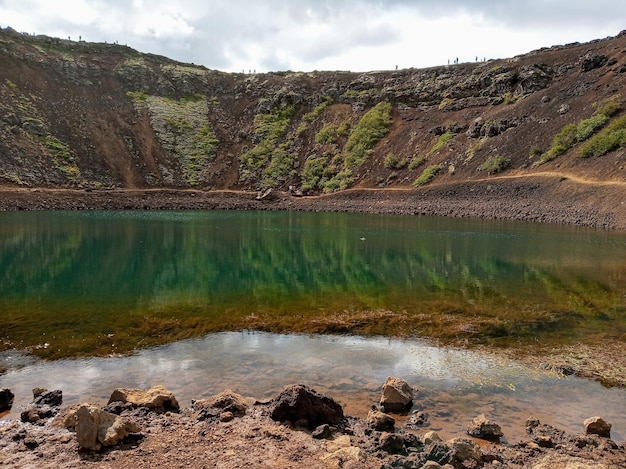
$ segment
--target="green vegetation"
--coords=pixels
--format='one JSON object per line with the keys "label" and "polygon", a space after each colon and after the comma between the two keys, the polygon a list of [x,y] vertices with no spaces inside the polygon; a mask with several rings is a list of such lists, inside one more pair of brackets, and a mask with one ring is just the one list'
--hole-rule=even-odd
{"label": "green vegetation", "polygon": [[[364,114],[356,125],[350,130],[350,122],[343,122],[339,125],[327,124],[318,132],[315,138],[316,144],[330,145],[330,151],[323,157],[310,158],[306,161],[301,175],[302,179],[302,190],[306,192],[319,188],[327,193],[350,187],[354,183],[353,171],[361,166],[371,154],[374,147],[387,132],[392,121],[391,117],[392,107],[389,102],[381,102]],[[340,137],[348,137],[341,153],[337,144]]]}
{"label": "green vegetation", "polygon": [[69,146],[50,134],[47,134],[44,140],[45,146],[52,152],[55,157],[60,159],[66,162],[70,161],[71,157]]}
{"label": "green vegetation", "polygon": [[601,156],[611,151],[626,147],[626,115],[622,115],[614,120],[604,129],[582,145],[581,149],[580,156],[584,158],[595,156]]}
{"label": "green vegetation", "polygon": [[431,154],[438,150],[444,146],[457,135],[453,132],[447,131],[446,132],[439,136],[438,140],[437,141],[430,150],[428,154]]}
{"label": "green vegetation", "polygon": [[142,91],[134,92],[128,91],[127,96],[132,99],[138,108],[148,107],[151,124],[159,141],[165,150],[179,159],[183,178],[186,183],[193,186],[201,184],[204,180],[206,171],[214,159],[219,142],[213,132],[207,119],[208,105],[203,95],[197,93],[187,95],[178,100],[164,97],[149,95]]}
{"label": "green vegetation", "polygon": [[[537,166],[548,162],[567,152],[577,144],[585,142],[600,131],[607,123],[614,114],[619,111],[620,105],[614,98],[603,102],[590,118],[583,120],[577,124],[567,124],[553,139],[551,147],[548,151],[542,154],[540,158],[534,165]],[[621,123],[614,126],[611,124],[600,134],[585,144],[581,150],[581,156],[585,157],[595,155],[604,151],[602,154],[622,146],[619,142],[620,141],[619,130]],[[608,128],[611,128],[619,132],[615,133]]]}
{"label": "green vegetation", "polygon": [[386,169],[398,170],[402,169],[406,167],[408,163],[407,159],[401,159],[393,153],[389,153],[385,158],[383,164]]}
{"label": "green vegetation", "polygon": [[508,158],[501,155],[495,155],[488,158],[479,168],[481,171],[485,171],[491,174],[499,173],[503,171],[510,166],[511,160]]}
{"label": "green vegetation", "polygon": [[[241,180],[247,180],[259,175],[259,171],[265,166],[272,167],[265,175],[274,181],[287,177],[291,171],[289,164],[295,162],[295,157],[289,155],[286,148],[291,144],[280,143],[286,132],[289,123],[296,113],[296,109],[292,104],[284,107],[276,107],[266,114],[259,114],[255,117],[254,126],[254,136],[258,141],[257,145],[240,156],[241,170]],[[261,183],[265,187],[271,187],[271,180]],[[278,160],[272,164],[273,158]]]}
{"label": "green vegetation", "polygon": [[408,166],[409,170],[413,170],[420,166],[424,164],[426,160],[426,156],[416,156],[411,159],[409,164]]}
{"label": "green vegetation", "polygon": [[333,103],[333,98],[329,96],[325,97],[323,102],[316,106],[311,112],[307,113],[303,116],[302,120],[309,123],[313,121],[321,115],[326,109],[329,106]]}
{"label": "green vegetation", "polygon": [[419,187],[424,185],[430,182],[443,167],[440,165],[431,165],[424,169],[422,173],[413,183],[413,187]]}
{"label": "green vegetation", "polygon": [[337,128],[332,124],[325,124],[322,128],[315,136],[315,142],[319,144],[326,144],[335,143],[337,140]]}
{"label": "green vegetation", "polygon": [[392,121],[391,116],[392,107],[390,102],[381,102],[375,106],[365,114],[351,132],[344,148],[345,162],[345,168],[352,169],[360,166],[371,153],[372,149],[387,132]]}

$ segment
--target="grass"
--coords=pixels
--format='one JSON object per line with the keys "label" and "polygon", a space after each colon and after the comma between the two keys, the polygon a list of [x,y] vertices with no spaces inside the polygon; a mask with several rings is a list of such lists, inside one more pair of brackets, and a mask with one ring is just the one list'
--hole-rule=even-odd
{"label": "grass", "polygon": [[398,170],[402,169],[406,167],[408,163],[408,159],[402,159],[393,153],[389,153],[384,159],[383,163],[385,168],[393,170]]}
{"label": "grass", "polygon": [[509,167],[511,163],[510,159],[501,155],[495,155],[488,158],[479,168],[481,171],[485,171],[491,174],[499,173],[503,171]]}
{"label": "grass", "polygon": [[441,171],[442,167],[441,165],[431,165],[424,169],[420,176],[413,182],[413,187],[419,187],[424,185],[428,183]]}
{"label": "grass", "polygon": [[368,111],[360,120],[352,130],[344,147],[345,161],[346,168],[354,168],[360,166],[369,155],[375,145],[387,133],[392,120],[391,115],[392,107],[390,102],[381,102]]}
{"label": "grass", "polygon": [[424,164],[426,160],[426,156],[414,156],[410,161],[408,167],[409,170],[413,170]]}

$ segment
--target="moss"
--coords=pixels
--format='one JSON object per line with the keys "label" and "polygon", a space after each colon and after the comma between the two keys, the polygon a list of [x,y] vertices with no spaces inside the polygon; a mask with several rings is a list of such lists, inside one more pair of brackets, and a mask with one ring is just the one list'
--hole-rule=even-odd
{"label": "moss", "polygon": [[55,137],[51,135],[47,135],[44,140],[45,146],[52,152],[55,157],[60,159],[66,162],[70,161],[71,157],[70,149],[68,145],[64,143]]}
{"label": "moss", "polygon": [[413,183],[413,187],[419,187],[424,185],[428,183],[441,171],[442,167],[441,165],[431,165],[424,169],[422,173]]}

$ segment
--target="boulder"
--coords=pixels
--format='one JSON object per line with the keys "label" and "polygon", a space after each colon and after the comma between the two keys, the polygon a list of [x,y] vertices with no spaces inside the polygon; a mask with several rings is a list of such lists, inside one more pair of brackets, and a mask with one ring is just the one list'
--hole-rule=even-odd
{"label": "boulder", "polygon": [[414,396],[413,390],[405,381],[395,377],[388,377],[383,387],[380,403],[385,412],[400,412],[410,407]]}
{"label": "boulder", "polygon": [[140,432],[139,427],[131,420],[108,413],[93,405],[85,404],[79,407],[76,413],[76,433],[79,446],[84,449],[95,451],[99,451],[104,447],[112,446],[118,443],[131,433]]}
{"label": "boulder", "polygon": [[163,386],[157,385],[147,390],[127,388],[119,388],[114,390],[107,404],[115,402],[129,403],[134,407],[144,407],[158,412],[173,411],[179,411],[180,407],[174,395]]}
{"label": "boulder", "polygon": [[586,419],[584,422],[584,426],[586,434],[593,434],[608,438],[610,438],[610,431],[613,424],[606,422],[602,417],[596,416]]}
{"label": "boulder", "polygon": [[395,419],[389,415],[385,413],[375,410],[371,410],[368,414],[367,419],[367,423],[368,427],[373,429],[377,431],[393,431],[395,424]]}
{"label": "boulder", "polygon": [[465,462],[464,467],[475,467],[482,459],[482,453],[478,444],[466,438],[455,438],[448,441],[447,445],[451,450],[451,458],[455,461],[461,463]]}
{"label": "boulder", "polygon": [[0,390],[0,412],[4,412],[10,410],[12,407],[14,396],[13,392],[10,389],[4,388]]}
{"label": "boulder", "polygon": [[51,406],[61,406],[63,401],[62,390],[57,390],[49,391],[45,389],[39,388],[35,388],[32,390],[34,398],[33,404],[37,406],[42,406],[46,405]]}
{"label": "boulder", "polygon": [[437,432],[433,431],[430,431],[423,435],[423,443],[426,445],[430,445],[431,443],[438,442],[442,441],[440,437]]}
{"label": "boulder", "polygon": [[192,408],[195,412],[195,417],[199,420],[205,420],[211,417],[217,416],[224,413],[230,413],[235,417],[240,417],[244,415],[249,406],[249,400],[242,396],[228,389],[221,393],[206,399],[192,401]]}
{"label": "boulder", "polygon": [[400,435],[393,433],[383,432],[379,438],[379,444],[382,449],[386,452],[390,454],[398,454],[403,452],[405,448],[403,439]]}
{"label": "boulder", "polygon": [[344,419],[343,409],[340,404],[333,399],[318,393],[312,389],[302,384],[289,385],[275,398],[269,403],[270,407],[270,417],[276,421],[289,421],[293,422],[304,421],[308,422],[308,427],[312,429],[326,423],[332,425],[343,423]]}
{"label": "boulder", "polygon": [[503,435],[500,426],[492,421],[488,420],[483,414],[481,414],[473,420],[469,425],[467,429],[467,434],[474,437],[482,439],[498,441]]}

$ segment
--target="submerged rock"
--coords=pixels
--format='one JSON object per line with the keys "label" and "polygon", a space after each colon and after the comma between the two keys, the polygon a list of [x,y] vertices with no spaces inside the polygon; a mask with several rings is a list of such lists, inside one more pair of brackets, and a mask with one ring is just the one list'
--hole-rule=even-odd
{"label": "submerged rock", "polygon": [[500,438],[504,436],[499,425],[492,421],[486,418],[484,414],[481,414],[473,420],[469,425],[467,429],[467,434],[474,437],[482,439],[498,441]]}

